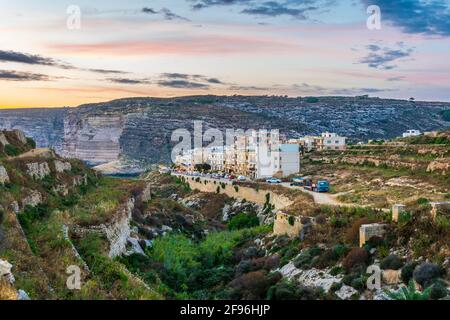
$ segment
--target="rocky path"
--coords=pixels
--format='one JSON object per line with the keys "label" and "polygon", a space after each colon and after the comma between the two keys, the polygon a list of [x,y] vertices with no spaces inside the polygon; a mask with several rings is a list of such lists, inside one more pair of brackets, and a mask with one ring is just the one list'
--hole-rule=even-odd
{"label": "rocky path", "polygon": [[47,157],[52,155],[53,153],[53,151],[47,148],[42,148],[38,149],[33,149],[18,156],[14,157],[10,157],[9,159],[18,159],[23,158],[38,157],[42,156],[43,157]]}

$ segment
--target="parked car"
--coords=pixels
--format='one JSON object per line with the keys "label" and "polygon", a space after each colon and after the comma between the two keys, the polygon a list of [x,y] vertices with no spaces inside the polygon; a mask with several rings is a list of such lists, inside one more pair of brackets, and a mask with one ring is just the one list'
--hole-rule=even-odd
{"label": "parked car", "polygon": [[246,181],[246,177],[244,176],[238,176],[237,179],[239,181]]}
{"label": "parked car", "polygon": [[280,179],[272,178],[268,178],[267,180],[266,178],[266,183],[273,184],[277,184],[281,183],[281,180]]}
{"label": "parked car", "polygon": [[320,180],[322,181],[318,181],[316,189],[317,192],[329,192],[329,182],[326,180]]}

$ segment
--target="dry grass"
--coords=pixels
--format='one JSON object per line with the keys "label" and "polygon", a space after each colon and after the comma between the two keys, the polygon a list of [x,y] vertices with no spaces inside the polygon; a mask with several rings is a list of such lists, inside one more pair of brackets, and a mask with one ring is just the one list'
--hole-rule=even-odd
{"label": "dry grass", "polygon": [[17,293],[15,289],[4,279],[0,279],[0,300],[17,300]]}

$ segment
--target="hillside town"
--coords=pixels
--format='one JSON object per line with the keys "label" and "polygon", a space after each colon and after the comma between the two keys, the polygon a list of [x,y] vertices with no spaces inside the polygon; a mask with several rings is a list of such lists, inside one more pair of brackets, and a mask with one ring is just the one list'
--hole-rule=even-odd
{"label": "hillside town", "polygon": [[333,133],[326,132],[319,136],[307,136],[297,139],[289,139],[275,131],[268,132],[252,130],[244,134],[236,136],[231,144],[224,146],[215,146],[186,150],[176,157],[175,164],[178,168],[184,171],[191,172],[196,170],[196,166],[207,164],[212,172],[224,173],[242,176],[252,179],[258,179],[272,177],[285,177],[300,172],[300,156],[306,152],[329,150],[346,150],[346,138]]}

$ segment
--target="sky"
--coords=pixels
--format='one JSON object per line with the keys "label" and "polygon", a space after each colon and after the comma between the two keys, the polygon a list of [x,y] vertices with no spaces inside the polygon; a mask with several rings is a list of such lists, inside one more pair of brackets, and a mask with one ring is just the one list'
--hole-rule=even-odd
{"label": "sky", "polygon": [[[406,99],[413,97],[419,100],[450,101],[450,0],[170,0],[139,0],[117,1],[95,0],[39,0],[0,0],[0,108],[77,106],[81,104],[107,101],[118,98],[148,96],[165,97],[188,95],[219,94],[311,96],[338,95],[350,96],[368,94],[372,96]],[[378,16],[380,23],[379,28],[369,27],[367,21],[376,22]],[[368,10],[368,6],[378,6],[380,12]]]}

